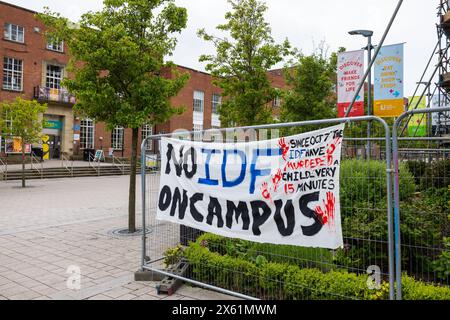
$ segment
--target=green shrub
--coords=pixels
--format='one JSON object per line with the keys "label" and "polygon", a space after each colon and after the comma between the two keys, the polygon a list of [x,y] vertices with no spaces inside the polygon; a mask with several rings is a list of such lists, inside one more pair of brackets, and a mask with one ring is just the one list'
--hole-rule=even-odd
{"label": "green shrub", "polygon": [[436,261],[433,262],[433,269],[437,274],[437,275],[440,279],[449,281],[450,279],[450,238],[444,238],[444,248],[442,252]]}
{"label": "green shrub", "polygon": [[[353,210],[345,210],[342,215],[342,226],[345,248],[337,251],[334,259],[336,265],[353,270],[363,270],[370,265],[379,265],[383,272],[388,272],[387,223],[387,205],[383,200],[372,209],[370,203],[363,202],[355,203]],[[435,249],[442,246],[443,236],[448,233],[448,222],[446,212],[436,202],[425,195],[410,198],[408,202],[402,201],[400,206],[402,257],[402,265],[410,272],[416,274],[433,272],[432,263],[437,257],[433,255],[436,251]]]}
{"label": "green shrub", "polygon": [[402,291],[403,299],[408,300],[450,300],[450,288],[443,286],[435,286],[430,284],[426,284],[422,282],[416,280],[412,277],[403,274],[402,279]]}
{"label": "green shrub", "polygon": [[417,187],[420,186],[421,180],[425,173],[428,166],[426,162],[422,161],[406,161],[405,164],[409,171],[414,177],[415,183]]}
{"label": "green shrub", "polygon": [[[302,268],[284,263],[265,262],[258,264],[241,258],[224,255],[209,250],[204,239],[199,239],[198,241],[189,245],[184,252],[185,256],[192,269],[192,276],[196,280],[246,294],[266,299],[293,299],[314,300],[327,299],[332,300],[355,299],[388,299],[388,284],[383,280],[379,290],[370,290],[367,285],[367,275],[360,275],[336,270],[325,272],[312,268]],[[405,275],[402,279],[404,299],[441,299],[450,300],[450,288],[431,285],[423,283]]]}
{"label": "green shrub", "polygon": [[450,159],[445,159],[447,160],[442,160],[433,162],[427,168],[424,175],[421,180],[421,189],[424,190],[428,188],[436,188],[434,189],[447,188],[450,184]]}
{"label": "green shrub", "polygon": [[[354,208],[355,203],[365,202],[371,205],[370,207],[373,208],[379,203],[386,200],[387,191],[386,184],[386,163],[383,161],[351,159],[342,161],[341,165],[340,190],[341,208],[345,210]],[[401,163],[399,167],[400,200],[408,199],[414,193],[415,189],[414,178],[405,164]]]}
{"label": "green shrub", "polygon": [[310,268],[315,267],[324,270],[328,270],[332,268],[333,264],[333,255],[331,251],[323,248],[313,248],[285,245],[279,245],[273,244],[252,242],[239,239],[228,238],[212,234],[203,234],[198,239],[198,241],[208,247],[211,251],[230,256],[243,258],[250,261],[256,262],[257,257],[262,256],[269,262],[287,263]]}

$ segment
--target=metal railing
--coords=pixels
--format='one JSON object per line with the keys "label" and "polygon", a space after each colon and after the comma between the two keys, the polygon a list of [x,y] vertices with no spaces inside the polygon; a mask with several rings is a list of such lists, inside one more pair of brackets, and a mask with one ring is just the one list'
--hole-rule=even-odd
{"label": "metal railing", "polygon": [[89,166],[95,170],[98,176],[100,176],[100,159],[96,159],[95,155],[89,154]]}
{"label": "metal railing", "polygon": [[34,87],[34,98],[38,99],[40,101],[46,102],[53,101],[63,103],[71,104],[75,104],[76,102],[75,96],[67,91],[67,90],[63,88],[59,89],[47,88],[49,87],[36,86],[38,87]]}
{"label": "metal railing", "polygon": [[112,156],[112,164],[122,172],[122,175],[126,174],[125,173],[125,163],[118,158],[113,155]]}
{"label": "metal railing", "polygon": [[4,162],[0,157],[0,172],[2,179],[2,180],[7,181],[8,173],[8,165],[6,159]]}
{"label": "metal railing", "polygon": [[[347,216],[343,230],[345,246],[339,253],[344,256],[335,262],[316,252],[314,254],[300,253],[294,258],[299,265],[303,265],[307,268],[318,268],[325,273],[331,268],[345,269],[358,275],[366,274],[368,265],[379,265],[381,276],[387,283],[389,300],[395,298],[394,240],[392,212],[392,186],[393,176],[391,150],[391,139],[389,127],[383,119],[372,116],[318,120],[213,130],[225,134],[236,130],[261,129],[292,129],[307,128],[331,124],[373,121],[380,125],[379,137],[384,137],[381,146],[387,156],[382,161],[362,160],[361,168],[353,169],[349,162],[347,166],[348,174],[341,176],[350,187],[364,179],[367,186],[372,186],[374,181],[382,181],[371,188],[353,188],[353,194],[341,208]],[[193,239],[176,224],[156,221],[156,210],[160,175],[158,171],[146,172],[145,160],[145,152],[147,144],[166,136],[171,138],[172,134],[151,135],[141,143],[142,222],[142,244],[141,269],[153,273],[167,276],[238,297],[251,299],[262,298],[276,299],[284,296],[287,283],[274,280],[269,277],[263,279],[269,284],[270,290],[260,287],[252,275],[241,274],[218,266],[214,269],[208,269],[207,263],[196,265],[196,271],[190,271],[184,275],[164,268],[162,264],[166,251],[179,245],[185,245]],[[329,298],[356,299],[352,294],[342,295],[332,288],[309,288],[297,294],[296,299],[308,299],[313,291]],[[289,258],[279,247],[261,249],[258,253],[270,259]],[[234,277],[254,282],[249,287],[242,285],[233,285]],[[381,221],[383,231],[379,232],[372,221]],[[209,129],[198,132],[190,132],[189,135],[208,133]],[[365,170],[367,166],[367,173],[363,175],[355,170]],[[369,200],[372,193],[379,202]],[[353,195],[358,197],[358,204],[354,205]],[[368,258],[365,249],[370,249],[372,253]],[[359,215],[356,222],[348,218]],[[368,228],[368,223],[374,228]],[[375,168],[382,168],[376,172]]]}
{"label": "metal railing", "polygon": [[40,174],[41,178],[42,180],[43,178],[43,173],[44,169],[43,166],[43,162],[39,161],[34,155],[32,152],[30,155],[30,160],[31,170],[35,170],[36,171]]}
{"label": "metal railing", "polygon": [[61,167],[66,169],[73,178],[74,167],[73,164],[73,158],[71,161],[70,159],[65,153],[61,153]]}
{"label": "metal railing", "polygon": [[[450,111],[450,107],[441,107],[437,108],[417,109],[407,111],[397,118],[393,126],[392,133],[392,139],[394,174],[394,223],[395,247],[396,299],[402,300],[402,271],[406,270],[408,274],[412,274],[429,282],[438,282],[442,285],[450,285],[448,281],[446,282],[444,277],[439,278],[439,276],[432,266],[436,263],[436,259],[443,250],[443,246],[442,241],[450,232],[447,228],[448,220],[448,214],[444,212],[439,212],[432,210],[432,213],[427,211],[428,205],[420,208],[420,211],[414,210],[415,215],[422,217],[427,215],[431,216],[433,221],[438,221],[435,232],[435,234],[418,236],[414,234],[410,235],[401,234],[401,226],[406,225],[401,219],[408,212],[408,208],[402,209],[399,168],[401,162],[408,160],[411,151],[407,152],[407,156],[403,156],[399,147],[401,131],[400,129],[403,122],[408,122],[411,116],[418,114],[430,114],[445,111]],[[415,185],[420,193],[425,195],[431,191],[436,193],[436,189],[450,187],[447,183],[449,178],[447,174],[450,169],[448,166],[448,156],[445,149],[437,148],[437,152],[433,149],[435,157],[430,162],[428,153],[424,155],[422,163],[440,162],[440,169],[433,168],[429,171],[419,168],[420,162],[415,159],[417,163],[413,163],[412,167],[415,172],[414,178],[420,181]],[[405,253],[410,257],[414,257],[415,262],[411,262],[407,266],[404,261]],[[429,230],[433,224],[427,226]],[[432,175],[428,175],[432,169]],[[430,139],[430,143],[435,142]],[[443,198],[442,194],[438,198]],[[417,222],[414,226],[419,226]]]}

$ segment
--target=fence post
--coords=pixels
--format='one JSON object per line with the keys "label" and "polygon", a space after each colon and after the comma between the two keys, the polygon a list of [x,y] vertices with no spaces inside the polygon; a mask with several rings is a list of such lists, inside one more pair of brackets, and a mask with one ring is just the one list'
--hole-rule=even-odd
{"label": "fence post", "polygon": [[141,172],[142,204],[142,244],[141,267],[141,271],[144,271],[144,267],[146,260],[146,203],[146,156],[145,152],[148,139],[147,137],[141,144]]}
{"label": "fence post", "polygon": [[395,259],[394,242],[394,231],[392,217],[393,217],[392,184],[392,174],[393,174],[391,158],[391,142],[390,131],[389,127],[383,119],[382,125],[383,124],[385,129],[386,155],[386,175],[387,197],[387,204],[388,210],[387,214],[388,230],[388,247],[389,269],[389,294],[390,300],[394,300],[395,284],[395,279],[394,275],[395,271],[394,263]]}
{"label": "fence post", "polygon": [[404,118],[416,114],[450,111],[450,107],[437,107],[439,108],[416,109],[405,112],[397,118],[393,125],[392,142],[392,148],[394,167],[394,223],[395,245],[395,256],[396,290],[396,300],[402,300],[401,265],[401,249],[400,226],[400,210],[399,187],[399,167],[398,144],[398,138],[397,134],[398,128]]}

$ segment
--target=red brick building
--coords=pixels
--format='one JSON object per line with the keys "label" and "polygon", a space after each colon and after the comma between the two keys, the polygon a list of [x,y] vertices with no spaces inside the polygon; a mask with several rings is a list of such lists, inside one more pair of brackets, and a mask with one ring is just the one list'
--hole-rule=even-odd
{"label": "red brick building", "polygon": [[[131,130],[120,128],[108,131],[103,123],[97,123],[88,119],[80,119],[75,116],[72,109],[77,99],[60,86],[61,79],[68,76],[66,69],[69,57],[64,43],[47,43],[44,34],[44,24],[35,16],[36,12],[0,1],[0,26],[3,36],[0,40],[0,55],[1,71],[0,101],[12,100],[17,96],[22,96],[27,99],[35,99],[48,104],[48,109],[44,116],[43,142],[37,147],[43,147],[46,159],[59,158],[62,153],[81,157],[84,149],[103,149],[106,155],[112,149],[117,157],[129,157],[131,153]],[[211,75],[185,67],[178,66],[179,71],[190,73],[189,82],[172,101],[173,106],[185,106],[185,111],[182,115],[173,117],[167,123],[153,127],[144,126],[140,131],[140,139],[153,133],[167,133],[177,129],[198,130],[221,126],[216,109],[221,100],[221,90],[213,85]],[[7,156],[17,151],[12,138],[4,137],[0,141],[0,155]],[[282,88],[285,82],[280,70],[269,71],[269,77],[275,87]],[[273,106],[279,106],[279,100],[275,100]]]}

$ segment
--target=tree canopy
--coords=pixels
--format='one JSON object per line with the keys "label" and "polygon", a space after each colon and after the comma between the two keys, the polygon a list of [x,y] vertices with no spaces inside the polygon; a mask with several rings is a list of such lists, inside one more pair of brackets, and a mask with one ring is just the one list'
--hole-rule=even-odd
{"label": "tree canopy", "polygon": [[228,0],[233,10],[225,14],[226,23],[215,27],[220,32],[227,33],[231,38],[214,36],[202,29],[198,30],[198,35],[206,41],[211,42],[214,46],[216,51],[215,55],[201,55],[200,62],[207,62],[206,68],[213,76],[217,77],[216,83],[223,91],[224,98],[219,111],[221,121],[223,126],[238,125],[251,125],[271,122],[273,120],[271,107],[267,104],[274,99],[277,94],[276,90],[272,87],[266,72],[291,53],[290,43],[286,40],[281,44],[276,44],[271,35],[271,29],[264,17],[267,7],[263,2],[256,0]]}
{"label": "tree canopy", "polygon": [[[78,23],[74,24],[57,14],[46,10],[40,17],[48,27],[47,36],[65,41],[71,58],[68,70],[74,77],[64,79],[62,85],[77,97],[75,109],[82,115],[108,124],[110,128],[117,126],[137,129],[145,123],[152,124],[162,123],[176,113],[180,113],[182,109],[171,106],[170,98],[176,95],[187,81],[187,74],[168,78],[163,75],[172,64],[164,61],[164,57],[172,54],[177,40],[171,35],[185,28],[187,19],[186,9],[177,7],[172,0],[105,0],[103,10],[98,12],[90,12],[83,15]],[[160,14],[155,14],[156,9],[161,9]]]}
{"label": "tree canopy", "polygon": [[[0,106],[0,110],[3,110],[6,120],[8,120],[8,125],[3,125],[3,134],[20,138],[21,138],[23,144],[30,144],[38,142],[41,136],[42,129],[43,125],[42,120],[42,115],[47,109],[47,105],[38,103],[36,100],[26,100],[18,96],[15,100],[10,102],[6,101],[2,102]],[[2,122],[5,122],[3,118]]]}
{"label": "tree canopy", "polygon": [[326,57],[325,50],[322,48],[310,55],[299,54],[293,66],[285,69],[285,76],[289,88],[283,91],[284,102],[281,111],[280,120],[288,122],[330,118],[336,117],[336,92],[335,88],[336,78],[337,53],[332,53],[330,57]]}
{"label": "tree canopy", "polygon": [[[47,109],[47,104],[41,104],[35,100],[26,100],[19,96],[12,102],[5,101],[0,104],[0,109],[3,112],[1,118],[5,118],[0,120],[0,128],[3,133],[8,136],[16,137],[21,139],[22,167],[22,187],[25,187],[25,145],[38,142],[41,136],[43,124],[43,114]],[[5,119],[9,122],[8,125],[2,125],[1,123],[5,124]]]}
{"label": "tree canopy", "polygon": [[178,108],[171,105],[170,99],[180,91],[188,79],[188,74],[180,75],[171,63],[164,61],[165,57],[171,55],[177,42],[173,34],[178,33],[187,26],[187,9],[176,6],[173,0],[104,0],[102,10],[98,12],[91,12],[84,14],[76,26],[59,15],[48,10],[40,16],[48,28],[48,36],[52,39],[64,40],[67,45],[71,58],[68,70],[74,75],[61,82],[71,93],[75,94],[77,101],[75,108],[81,115],[107,124],[110,129],[119,126],[132,129],[132,147],[129,194],[129,219],[128,228],[129,232],[135,232],[135,205],[137,154],[139,129],[145,124],[153,125],[167,121],[172,115],[182,112],[182,108]]}

